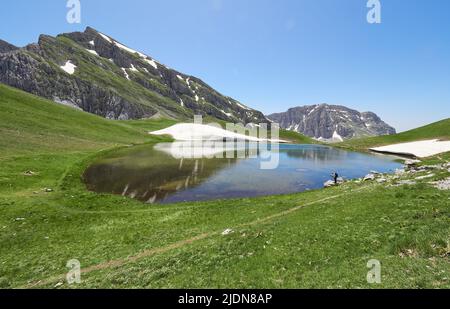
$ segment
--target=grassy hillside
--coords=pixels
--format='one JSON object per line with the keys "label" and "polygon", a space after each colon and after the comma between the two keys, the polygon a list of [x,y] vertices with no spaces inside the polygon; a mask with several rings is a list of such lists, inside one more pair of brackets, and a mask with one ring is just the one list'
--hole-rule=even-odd
{"label": "grassy hillside", "polygon": [[148,130],[164,128],[176,122],[168,120],[127,122],[109,120],[51,102],[10,87],[0,84],[0,142],[1,156],[17,154],[42,152],[54,152],[59,151],[96,149],[110,147],[116,145],[124,145],[154,141],[156,137],[151,137],[147,134]]}
{"label": "grassy hillside", "polygon": [[352,140],[337,144],[335,145],[337,146],[357,150],[366,150],[373,147],[382,146],[399,143],[431,139],[441,139],[446,140],[450,139],[450,118],[444,120],[419,128],[398,134],[395,135],[375,137]]}
{"label": "grassy hillside", "polygon": [[[354,182],[335,188],[281,196],[168,205],[147,205],[125,197],[87,192],[81,180],[82,171],[94,160],[119,147],[135,143],[154,143],[162,139],[148,136],[144,131],[169,125],[168,121],[113,122],[67,108],[0,85],[0,288],[91,288],[95,287],[112,288],[215,288],[342,288],[346,287],[377,288],[422,287],[450,288],[448,258],[450,253],[449,192],[434,189],[426,182],[449,177],[450,173],[442,171],[411,186],[394,186],[370,182],[359,184]],[[71,259],[79,259],[83,271],[81,284],[69,286],[64,280],[67,271],[66,262]],[[382,284],[373,286],[366,283],[367,263],[372,258],[382,262]],[[226,228],[234,230],[229,236],[221,235]],[[25,176],[24,171],[34,171],[34,176]],[[431,162],[436,163],[443,160],[436,158]]]}
{"label": "grassy hillside", "polygon": [[280,139],[289,141],[293,143],[300,144],[314,144],[318,142],[316,141],[311,138],[296,132],[281,129],[280,132]]}

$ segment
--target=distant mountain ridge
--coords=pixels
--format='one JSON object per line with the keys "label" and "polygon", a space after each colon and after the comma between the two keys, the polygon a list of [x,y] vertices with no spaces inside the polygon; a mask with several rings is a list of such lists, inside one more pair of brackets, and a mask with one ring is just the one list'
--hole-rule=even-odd
{"label": "distant mountain ridge", "polygon": [[0,39],[0,53],[3,53],[12,51],[17,49],[19,48],[7,42]]}
{"label": "distant mountain ridge", "polygon": [[22,49],[0,40],[0,82],[5,84],[54,101],[66,105],[111,119],[141,119],[161,116],[176,119],[191,119],[194,114],[214,117],[221,120],[232,122],[259,123],[268,121],[262,113],[250,108],[231,98],[223,95],[198,78],[175,71],[151,58],[120,43],[116,40],[88,26],[84,32],[78,32],[62,34],[55,37],[41,35],[37,44],[30,44]]}
{"label": "distant mountain ridge", "polygon": [[374,112],[359,112],[346,107],[337,105],[320,104],[315,105],[291,108],[287,112],[274,114],[267,116],[271,121],[279,123],[281,128],[297,132],[321,141],[336,142],[354,138],[395,134],[396,130],[384,122]]}

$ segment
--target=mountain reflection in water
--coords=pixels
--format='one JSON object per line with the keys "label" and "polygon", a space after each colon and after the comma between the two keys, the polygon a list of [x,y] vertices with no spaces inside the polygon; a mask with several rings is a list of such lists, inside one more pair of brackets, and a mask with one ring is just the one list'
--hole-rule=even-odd
{"label": "mountain reflection in water", "polygon": [[[389,156],[380,156],[350,152],[329,147],[314,145],[280,145],[279,150],[262,148],[260,151],[255,145],[241,144],[237,151],[228,152],[228,157],[232,154],[233,158],[227,158],[227,153],[219,147],[193,146],[185,142],[158,144],[154,146],[145,145],[123,149],[97,161],[85,171],[84,180],[89,190],[101,193],[111,193],[131,197],[147,203],[170,203],[186,201],[197,201],[227,198],[235,198],[294,193],[322,187],[324,182],[329,179],[332,171],[338,171],[340,175],[350,179],[364,176],[373,169],[382,172],[391,172],[402,166]],[[269,152],[278,155],[280,162],[278,168],[271,170],[260,170],[260,159]]]}

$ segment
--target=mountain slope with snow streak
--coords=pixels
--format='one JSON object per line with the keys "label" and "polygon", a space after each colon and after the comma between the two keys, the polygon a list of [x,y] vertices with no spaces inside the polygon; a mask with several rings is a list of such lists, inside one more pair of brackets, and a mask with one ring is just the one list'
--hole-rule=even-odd
{"label": "mountain slope with snow streak", "polygon": [[55,37],[44,35],[40,35],[38,43],[30,44],[23,48],[17,48],[0,40],[0,82],[57,102],[64,102],[88,112],[111,119],[136,119],[151,118],[157,115],[164,117],[183,121],[193,119],[194,115],[208,116],[219,120],[236,123],[265,123],[269,122],[261,112],[247,107],[239,102],[218,92],[200,79],[174,70],[158,62],[153,58],[124,44],[104,33],[88,27],[85,31],[61,34]]}
{"label": "mountain slope with snow streak", "polygon": [[267,116],[270,120],[279,123],[281,128],[300,133],[324,142],[342,142],[343,140],[364,137],[395,134],[395,129],[385,123],[375,114],[371,112],[366,112],[362,113],[343,106],[323,104],[291,108],[287,112],[274,114]]}

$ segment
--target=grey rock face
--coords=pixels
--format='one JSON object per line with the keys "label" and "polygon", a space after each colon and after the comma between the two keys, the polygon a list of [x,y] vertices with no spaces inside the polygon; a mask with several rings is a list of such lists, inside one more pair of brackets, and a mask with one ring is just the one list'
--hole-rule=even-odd
{"label": "grey rock face", "polygon": [[[261,112],[245,107],[237,101],[221,94],[199,79],[176,71],[159,63],[152,58],[127,47],[110,37],[88,27],[85,31],[63,34],[56,37],[41,35],[37,44],[32,44],[20,49],[9,45],[0,40],[0,82],[51,100],[111,119],[136,119],[147,118],[157,115],[178,119],[190,119],[196,114],[213,117],[230,122],[259,123],[268,121]],[[62,68],[69,62],[76,68],[73,75]]]}
{"label": "grey rock face", "polygon": [[0,53],[4,53],[12,51],[17,49],[19,48],[7,42],[0,39]]}
{"label": "grey rock face", "polygon": [[0,55],[0,82],[57,102],[76,107],[85,111],[109,118],[116,119],[128,119],[145,117],[149,117],[156,112],[150,107],[134,105],[111,91],[77,78],[72,78],[45,62],[42,62],[25,53],[16,51],[9,53]]}
{"label": "grey rock face", "polygon": [[396,133],[395,129],[391,127],[384,122],[375,114],[371,112],[367,112],[361,113],[343,106],[321,104],[310,106],[298,107],[290,109],[286,112],[269,115],[269,119],[280,124],[281,128],[294,131],[320,140],[329,141],[340,141],[344,139],[348,139],[369,136],[387,135]]}

